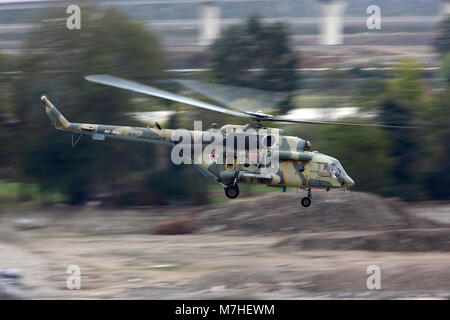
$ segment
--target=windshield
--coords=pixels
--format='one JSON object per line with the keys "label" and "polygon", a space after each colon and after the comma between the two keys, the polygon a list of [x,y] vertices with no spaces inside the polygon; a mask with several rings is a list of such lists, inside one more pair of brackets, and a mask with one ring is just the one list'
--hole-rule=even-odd
{"label": "windshield", "polygon": [[333,163],[331,165],[332,170],[335,175],[335,176],[346,175],[346,173],[344,169],[340,163],[340,162],[336,160],[337,161],[333,161]]}

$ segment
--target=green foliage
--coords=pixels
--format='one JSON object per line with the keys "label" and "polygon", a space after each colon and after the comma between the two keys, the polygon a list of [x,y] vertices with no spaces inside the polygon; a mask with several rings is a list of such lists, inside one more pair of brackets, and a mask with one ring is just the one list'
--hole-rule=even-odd
{"label": "green foliage", "polygon": [[[180,165],[178,166],[171,164],[165,169],[150,175],[145,181],[145,186],[150,192],[152,197],[156,199],[164,199],[164,201],[168,201],[189,202],[197,204],[205,204],[207,200],[206,193],[208,182],[192,165]],[[199,179],[203,180],[199,184]],[[166,202],[161,202],[161,204],[166,204]]]}
{"label": "green foliage", "polygon": [[394,79],[388,83],[388,94],[399,103],[410,110],[408,111],[414,114],[414,110],[418,108],[423,98],[422,75],[422,69],[423,65],[419,63],[416,59],[404,59],[394,72]]}
{"label": "green foliage", "polygon": [[[0,166],[4,166],[9,164],[9,159],[11,155],[8,148],[10,135],[8,129],[9,126],[8,121],[8,114],[7,116],[8,109],[6,105],[7,101],[6,97],[8,92],[8,88],[3,85],[7,82],[3,80],[7,77],[0,74],[0,145],[3,147],[0,147]],[[5,72],[5,65],[3,56],[0,53],[0,73]]]}
{"label": "green foliage", "polygon": [[353,99],[356,105],[364,110],[368,111],[376,109],[382,104],[385,98],[386,86],[386,82],[379,78],[370,78],[359,85]]}
{"label": "green foliage", "polygon": [[[393,175],[397,181],[396,185],[398,194],[404,198],[414,200],[424,198],[422,187],[420,181],[426,173],[427,162],[422,159],[427,150],[424,137],[426,134],[425,129],[406,130],[398,129],[388,129],[389,137],[392,142],[392,148],[391,153],[395,160],[393,171]],[[420,64],[414,60],[406,60],[395,70],[395,78],[388,83],[387,93],[388,97],[382,106],[380,118],[386,122],[395,122],[405,125],[415,125],[414,119],[425,116],[427,104],[425,98],[425,93],[422,85],[421,78]]]}
{"label": "green foliage", "polygon": [[[394,124],[406,126],[417,126],[417,119],[429,119],[431,110],[436,108],[427,96],[422,80],[421,64],[412,59],[402,61],[393,74],[393,79],[389,81],[384,81],[376,79],[372,79],[362,84],[355,99],[364,109],[377,111],[380,123]],[[431,138],[433,128],[426,126],[418,129],[385,129],[386,141],[390,141],[389,156],[392,160],[391,173],[393,184],[389,191],[393,195],[410,200],[424,199],[428,196],[426,190],[431,190],[424,181],[430,177],[430,172],[434,172],[433,156],[427,156],[435,153],[440,143]]]}
{"label": "green foliage", "polygon": [[392,182],[391,172],[393,161],[390,154],[390,144],[386,132],[378,128],[370,128],[330,126],[323,130],[326,140],[324,147],[321,151],[339,159],[347,172],[356,182],[354,189],[385,194],[389,193]]}
{"label": "green foliage", "polygon": [[[0,129],[0,165],[13,164],[20,170],[20,180],[26,182],[19,187],[13,184],[0,187],[0,200],[30,201],[42,199],[47,202],[66,200],[72,203],[81,203],[93,195],[104,194],[110,196],[114,204],[132,204],[166,203],[173,201],[205,203],[208,183],[192,166],[172,166],[168,157],[168,148],[163,151],[152,145],[116,141],[95,142],[84,136],[75,150],[70,149],[70,135],[56,131],[48,125],[48,120],[39,101],[40,95],[47,94],[70,121],[115,124],[139,125],[127,115],[148,103],[154,108],[153,99],[134,96],[124,91],[88,83],[82,78],[87,74],[108,73],[148,82],[163,77],[164,59],[157,39],[137,24],[131,22],[113,10],[100,11],[94,8],[83,8],[82,31],[67,30],[63,21],[49,19],[29,37],[26,43],[26,51],[17,61],[17,68],[25,72],[15,76],[13,82],[2,88],[0,99],[7,93],[11,95],[8,109],[20,123],[9,127],[3,118],[5,105],[1,100]],[[442,92],[431,100],[422,83],[421,65],[414,60],[406,60],[396,69],[390,82],[377,77],[362,83],[355,97],[356,104],[367,110],[378,110],[380,122],[414,125],[417,117],[429,120],[430,124],[419,130],[408,130],[342,127],[323,128],[292,125],[284,125],[287,134],[299,136],[312,141],[314,148],[339,159],[356,182],[355,189],[402,197],[406,199],[417,200],[430,198],[449,199],[450,165],[450,117],[450,85],[446,83]],[[298,62],[288,46],[287,33],[281,24],[262,25],[257,18],[250,18],[246,24],[229,29],[211,48],[210,59],[216,81],[228,84],[277,91],[294,91],[297,87],[297,79],[294,70]],[[218,115],[198,110],[186,116],[171,119],[170,127],[190,127],[193,119],[202,119],[217,123]],[[448,83],[450,77],[450,53],[443,57],[441,72]],[[342,74],[331,72],[326,86],[340,85],[339,80]],[[245,123],[245,120],[223,117],[221,122]],[[65,11],[58,11],[48,17],[53,18],[65,15]],[[260,72],[246,72],[250,68],[265,68]],[[44,53],[34,50],[42,47],[52,48]],[[338,86],[334,95],[338,96],[344,88]],[[321,106],[320,98],[308,102]]]}
{"label": "green foliage", "polygon": [[[82,30],[68,30],[63,21],[48,19],[42,26],[32,33],[26,43],[26,51],[19,59],[19,68],[24,71],[13,80],[12,87],[13,114],[20,122],[15,133],[16,141],[16,161],[21,169],[24,178],[34,181],[44,190],[52,191],[56,190],[68,195],[70,203],[79,203],[98,193],[105,193],[117,198],[151,169],[147,165],[148,158],[152,156],[152,145],[117,141],[93,142],[87,137],[83,137],[78,147],[72,150],[70,146],[70,135],[58,132],[50,127],[43,108],[39,99],[42,94],[46,94],[69,120],[75,122],[133,125],[141,125],[130,118],[126,112],[134,111],[129,92],[89,83],[83,79],[87,74],[108,73],[144,81],[161,78],[164,66],[163,56],[158,42],[154,35],[139,25],[129,21],[116,11],[108,9],[104,11],[85,6],[82,10]],[[43,47],[50,48],[51,52],[39,53],[33,49]],[[56,11],[49,18],[64,15],[63,11]]]}
{"label": "green foliage", "polygon": [[61,202],[66,201],[65,196],[57,192],[43,192],[40,187],[36,184],[31,184],[15,182],[2,182],[0,185],[0,203],[5,204],[14,204],[18,202],[35,202],[43,204],[49,204]]}
{"label": "green foliage", "polygon": [[448,85],[450,82],[450,53],[447,53],[443,58],[441,65],[440,71],[441,75],[447,83]]}
{"label": "green foliage", "polygon": [[[209,59],[214,77],[219,83],[265,90],[284,92],[292,92],[298,88],[298,77],[295,70],[298,64],[298,59],[295,53],[289,48],[288,33],[283,25],[278,23],[263,25],[258,17],[252,15],[245,24],[231,27],[211,46]],[[285,112],[290,108],[289,100],[283,102],[280,107],[281,112]],[[258,69],[258,72],[250,71],[252,69]]]}
{"label": "green foliage", "polygon": [[441,54],[443,55],[447,54],[450,50],[450,17],[442,21],[439,27],[439,31],[438,35],[435,39],[434,42],[434,46],[436,50],[437,51]]}
{"label": "green foliage", "polygon": [[447,84],[444,90],[434,102],[433,107],[428,114],[430,123],[427,127],[427,143],[431,151],[428,155],[430,164],[423,180],[423,183],[430,196],[435,199],[450,199],[450,144],[447,142],[450,141],[450,112],[450,85]]}

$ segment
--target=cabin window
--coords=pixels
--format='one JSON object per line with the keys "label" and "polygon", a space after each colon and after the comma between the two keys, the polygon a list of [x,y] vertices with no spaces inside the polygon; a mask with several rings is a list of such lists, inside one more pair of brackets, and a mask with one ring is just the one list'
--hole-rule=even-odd
{"label": "cabin window", "polygon": [[338,177],[339,175],[340,177],[341,173],[339,169],[335,164],[331,164],[331,169],[334,175]]}
{"label": "cabin window", "polygon": [[331,174],[330,168],[328,163],[319,163],[319,175],[324,177],[328,177],[332,175]]}
{"label": "cabin window", "polygon": [[322,172],[330,173],[330,169],[328,163],[319,163],[319,171]]}

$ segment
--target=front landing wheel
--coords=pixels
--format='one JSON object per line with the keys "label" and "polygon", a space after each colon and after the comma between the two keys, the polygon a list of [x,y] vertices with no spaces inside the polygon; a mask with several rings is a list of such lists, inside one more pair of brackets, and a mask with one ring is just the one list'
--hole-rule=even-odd
{"label": "front landing wheel", "polygon": [[224,188],[226,196],[231,199],[234,199],[238,197],[239,195],[239,188],[237,184],[233,185],[231,185]]}
{"label": "front landing wheel", "polygon": [[311,199],[309,197],[305,197],[301,199],[301,203],[303,207],[309,207],[311,204]]}

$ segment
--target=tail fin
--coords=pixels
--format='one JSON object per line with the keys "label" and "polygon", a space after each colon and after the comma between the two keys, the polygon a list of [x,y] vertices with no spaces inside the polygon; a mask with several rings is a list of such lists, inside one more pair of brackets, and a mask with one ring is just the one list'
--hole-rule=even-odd
{"label": "tail fin", "polygon": [[50,101],[46,96],[42,96],[41,99],[46,108],[46,112],[53,126],[57,127],[57,126],[66,128],[69,127],[70,123],[57,109]]}

